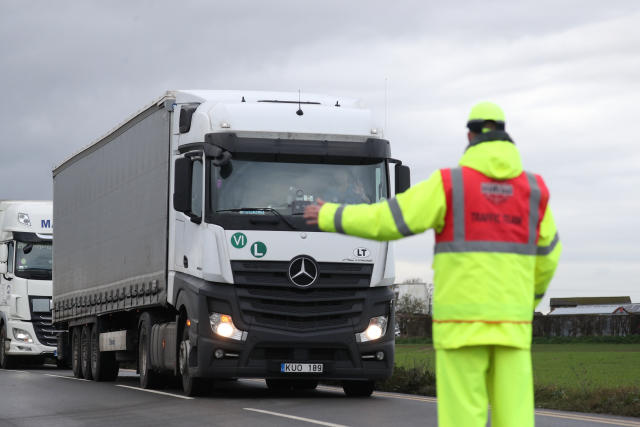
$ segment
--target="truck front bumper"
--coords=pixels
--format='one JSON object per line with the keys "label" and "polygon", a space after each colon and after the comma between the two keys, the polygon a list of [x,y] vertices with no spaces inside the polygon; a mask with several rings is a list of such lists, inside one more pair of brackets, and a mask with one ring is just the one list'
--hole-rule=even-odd
{"label": "truck front bumper", "polygon": [[[289,324],[279,327],[257,322],[248,312],[260,302],[247,309],[247,300],[237,296],[233,286],[208,283],[208,286],[199,289],[198,295],[194,296],[189,316],[196,327],[192,327],[189,334],[192,353],[189,358],[190,373],[195,377],[225,378],[244,377],[277,378],[314,378],[332,380],[381,380],[391,377],[394,364],[395,339],[394,335],[393,292],[388,288],[365,288],[357,291],[358,310],[352,322],[339,320],[332,325],[315,328],[304,323],[299,331]],[[231,315],[236,328],[247,332],[245,341],[237,341],[215,335],[210,325],[209,316],[212,312]],[[371,318],[381,315],[388,315],[388,326],[385,334],[377,340],[361,343],[356,341],[356,334],[365,330]],[[282,363],[322,364],[322,373],[282,373]]]}
{"label": "truck front bumper", "polygon": [[[27,321],[13,320],[9,320],[6,327],[7,339],[4,344],[5,346],[6,354],[12,356],[54,356],[57,350],[56,346],[47,346],[40,343],[37,337],[32,323]],[[27,332],[30,336],[32,342],[29,342],[17,339],[14,335],[14,329],[19,329]]]}

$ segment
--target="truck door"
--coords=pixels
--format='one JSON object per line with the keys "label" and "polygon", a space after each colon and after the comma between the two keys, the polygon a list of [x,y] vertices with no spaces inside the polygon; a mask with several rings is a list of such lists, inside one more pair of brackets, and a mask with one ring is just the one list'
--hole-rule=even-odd
{"label": "truck door", "polygon": [[176,171],[176,180],[174,188],[174,208],[179,212],[176,216],[175,231],[175,252],[174,261],[176,270],[190,275],[202,277],[202,232],[204,200],[204,170],[202,157],[192,157],[179,158],[175,163]]}

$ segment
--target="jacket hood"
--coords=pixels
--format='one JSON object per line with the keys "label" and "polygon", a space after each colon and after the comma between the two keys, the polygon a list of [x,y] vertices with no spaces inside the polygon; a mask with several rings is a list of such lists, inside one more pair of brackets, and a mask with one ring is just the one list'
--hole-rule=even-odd
{"label": "jacket hood", "polygon": [[493,179],[504,180],[514,178],[520,175],[523,171],[522,164],[519,152],[514,144],[509,141],[496,140],[483,142],[479,144],[470,146],[460,160],[459,165],[474,169]]}

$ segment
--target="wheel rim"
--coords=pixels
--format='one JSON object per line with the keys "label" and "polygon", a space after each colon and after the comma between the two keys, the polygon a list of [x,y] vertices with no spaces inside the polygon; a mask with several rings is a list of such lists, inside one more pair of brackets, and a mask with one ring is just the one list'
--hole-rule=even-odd
{"label": "wheel rim", "polygon": [[5,353],[6,349],[5,348],[5,344],[6,332],[4,326],[0,331],[0,364],[5,365],[5,359],[6,355]]}
{"label": "wheel rim", "polygon": [[91,370],[97,374],[98,356],[99,352],[96,344],[97,344],[94,339],[94,335],[95,334],[91,333],[91,365]]}
{"label": "wheel rim", "polygon": [[142,335],[141,337],[140,366],[140,374],[144,376],[146,379],[147,375],[147,352],[146,339],[146,335]]}
{"label": "wheel rim", "polygon": [[80,344],[79,334],[75,333],[73,338],[73,346],[72,363],[75,370],[79,370],[80,368],[80,350],[81,342]]}
{"label": "wheel rim", "polygon": [[183,377],[188,374],[188,358],[190,347],[190,342],[187,340],[183,340],[180,345],[179,360],[180,372]]}

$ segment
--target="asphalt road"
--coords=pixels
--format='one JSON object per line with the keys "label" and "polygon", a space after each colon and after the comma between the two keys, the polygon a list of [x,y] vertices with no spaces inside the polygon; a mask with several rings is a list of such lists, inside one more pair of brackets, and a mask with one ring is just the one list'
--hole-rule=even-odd
{"label": "asphalt road", "polygon": [[[208,397],[188,398],[183,396],[178,388],[153,391],[138,389],[138,377],[133,371],[121,370],[117,382],[101,383],[75,379],[70,371],[45,368],[0,371],[0,426],[65,426],[115,426],[120,427],[139,426],[266,426],[436,426],[436,399],[428,397],[377,392],[370,398],[347,398],[339,388],[321,386],[317,390],[278,395],[268,390],[263,380],[243,380],[218,383]],[[537,410],[535,426],[582,427],[625,426],[640,427],[640,419],[625,418],[544,410]]]}

